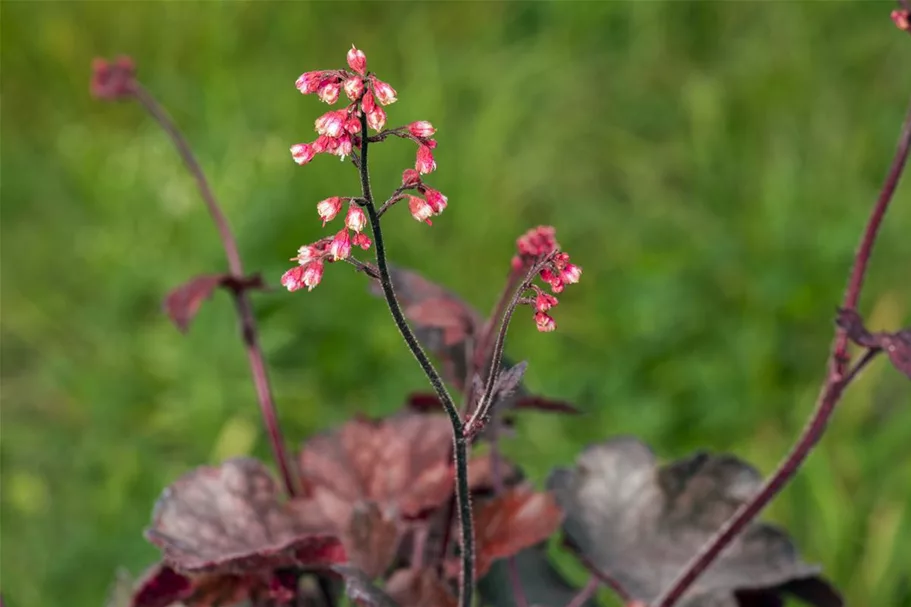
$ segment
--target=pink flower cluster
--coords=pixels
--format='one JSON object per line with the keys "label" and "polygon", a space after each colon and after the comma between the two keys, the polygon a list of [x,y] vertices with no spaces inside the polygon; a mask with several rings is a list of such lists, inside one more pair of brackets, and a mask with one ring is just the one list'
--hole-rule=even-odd
{"label": "pink flower cluster", "polygon": [[895,24],[900,30],[911,33],[911,10],[896,9],[891,12],[891,18]]}
{"label": "pink flower cluster", "polygon": [[[569,254],[559,251],[559,245],[555,237],[555,229],[550,226],[540,226],[530,230],[517,239],[518,254],[512,260],[513,270],[518,271],[532,267],[546,257],[552,255],[551,259],[539,272],[538,276],[549,285],[553,293],[561,293],[567,284],[573,284],[579,282],[582,272],[580,267],[571,263]],[[557,324],[547,312],[559,303],[557,298],[545,292],[536,285],[531,285],[535,295],[534,301],[535,313],[534,318],[539,331],[548,332],[555,330]]]}
{"label": "pink flower cluster", "polygon": [[448,198],[440,192],[424,184],[418,171],[414,169],[406,169],[402,175],[402,189],[415,189],[425,197],[407,195],[409,210],[415,220],[432,225],[430,217],[441,214],[448,205]]}
{"label": "pink flower cluster", "polygon": [[[405,126],[383,131],[387,118],[384,107],[397,101],[395,89],[366,70],[367,62],[365,54],[353,46],[346,55],[350,70],[325,70],[306,72],[297,79],[296,88],[303,94],[316,94],[324,103],[335,105],[343,92],[350,102],[344,109],[328,111],[314,122],[318,138],[313,142],[296,144],[290,148],[293,160],[300,165],[308,164],[318,153],[330,153],[344,158],[361,147],[362,118],[366,121],[367,127],[382,133],[370,141],[380,141],[390,135],[413,140],[418,146],[415,168],[404,171],[402,183],[392,203],[407,198],[410,212],[415,219],[430,224],[430,217],[441,214],[448,204],[447,196],[423,183],[422,176],[436,170],[436,164],[432,151],[438,143],[432,138],[436,130],[429,121],[416,121]],[[353,198],[331,197],[317,203],[317,212],[324,226],[338,215],[347,201],[348,205],[344,228],[334,236],[300,248],[298,256],[291,258],[300,264],[283,275],[282,284],[290,291],[315,287],[321,280],[325,263],[349,258],[353,245],[366,250],[373,244],[363,231],[367,223],[366,214]],[[406,190],[416,190],[421,196],[402,194]]]}
{"label": "pink flower cluster", "polygon": [[339,99],[342,90],[350,101],[346,109],[329,111],[315,120],[315,129],[319,136],[314,142],[297,144],[291,147],[292,158],[300,165],[308,164],[319,152],[338,155],[342,159],[351,154],[352,148],[359,143],[356,137],[361,129],[360,113],[365,112],[368,126],[377,131],[381,131],[386,121],[386,114],[382,107],[394,103],[397,99],[395,90],[387,83],[366,72],[366,58],[363,52],[353,47],[347,54],[348,66],[354,71],[340,70],[324,70],[305,72],[296,81],[295,86],[303,94],[316,94],[325,104],[334,105]]}

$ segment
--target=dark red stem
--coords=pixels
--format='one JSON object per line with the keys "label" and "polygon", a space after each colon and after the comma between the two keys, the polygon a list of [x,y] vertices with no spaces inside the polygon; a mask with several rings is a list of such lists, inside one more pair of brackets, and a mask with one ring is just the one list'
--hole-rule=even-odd
{"label": "dark red stem", "polygon": [[583,607],[596,593],[600,585],[600,582],[597,577],[592,576],[586,584],[572,600],[564,607]]}
{"label": "dark red stem", "polygon": [[[281,474],[286,491],[292,497],[297,495],[297,483],[292,463],[287,452],[279,424],[261,348],[259,343],[256,321],[248,294],[243,288],[232,289],[239,318],[242,336],[255,385],[259,406],[268,432],[274,455]],[[218,230],[232,276],[240,281],[245,277],[236,241],[225,216],[213,193],[203,172],[183,135],[162,107],[147,90],[134,81],[133,88],[135,97],[169,136],[189,171],[195,179],[201,195]]]}
{"label": "dark red stem", "polygon": [[[665,592],[653,603],[653,607],[672,607],[695,581],[714,561],[718,556],[781,490],[797,471],[823,434],[829,419],[846,387],[876,355],[876,351],[867,351],[857,364],[846,374],[845,368],[848,361],[846,331],[838,327],[832,350],[828,360],[828,372],[815,408],[797,443],[756,495],[739,509],[699,551]],[[870,256],[880,226],[905,167],[911,143],[911,105],[902,127],[896,154],[869,219],[854,260],[842,307],[851,310],[855,309],[859,298]]]}
{"label": "dark red stem", "polygon": [[589,572],[593,576],[600,582],[606,585],[614,591],[624,604],[632,602],[632,598],[623,586],[615,579],[606,573],[602,571],[587,557],[581,552],[573,551],[581,563]]}

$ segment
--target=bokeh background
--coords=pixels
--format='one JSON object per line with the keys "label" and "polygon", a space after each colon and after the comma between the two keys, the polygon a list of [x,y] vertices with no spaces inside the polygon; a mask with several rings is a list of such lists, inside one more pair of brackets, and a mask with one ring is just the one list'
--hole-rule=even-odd
{"label": "bokeh background", "polygon": [[[2,31],[2,589],[8,607],[101,605],[118,566],[138,573],[158,555],[141,534],[160,489],[192,466],[244,453],[270,458],[229,298],[218,293],[183,338],[159,311],[163,293],[194,274],[222,270],[225,262],[209,218],[170,144],[136,105],[96,103],[87,93],[91,58],[126,53],[136,58],[142,80],[185,130],[230,218],[249,269],[260,269],[274,286],[298,246],[324,235],[314,209],[319,199],[358,191],[352,167],[325,156],[300,169],[288,157],[291,143],[313,140],[312,123],[326,106],[295,91],[293,81],[304,70],[341,66],[352,41],[367,52],[370,67],[397,88],[400,101],[389,108],[390,124],[428,119],[439,129],[438,166],[427,181],[449,195],[450,207],[431,229],[395,208],[386,225],[392,259],[436,279],[486,311],[497,296],[517,235],[532,225],[554,223],[562,244],[585,269],[584,281],[564,294],[556,334],[540,335],[523,313],[509,336],[509,355],[530,361],[528,381],[537,391],[579,403],[584,419],[525,414],[507,448],[539,483],[553,465],[568,464],[585,444],[615,434],[636,433],[669,459],[703,448],[735,452],[769,473],[794,439],[814,403],[832,333],[832,320],[860,232],[887,169],[911,88],[911,40],[891,26],[889,2],[505,3],[3,2]],[[807,560],[820,563],[855,605],[911,605],[911,384],[879,359],[850,390],[820,447],[766,516],[789,527]],[[328,267],[323,284],[311,293],[257,295],[256,308],[285,432],[294,443],[357,412],[388,414],[425,383],[380,303],[367,294],[365,280],[345,267]],[[874,329],[908,324],[911,293],[911,179],[904,179],[877,245],[862,307]],[[376,191],[390,191],[414,158],[411,144],[392,140],[372,153]]]}

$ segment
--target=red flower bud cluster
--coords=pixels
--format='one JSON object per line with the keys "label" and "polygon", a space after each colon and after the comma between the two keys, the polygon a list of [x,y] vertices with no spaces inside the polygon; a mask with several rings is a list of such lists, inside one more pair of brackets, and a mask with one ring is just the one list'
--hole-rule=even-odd
{"label": "red flower bud cluster", "polygon": [[[539,270],[538,277],[550,286],[552,293],[561,293],[567,284],[573,284],[579,282],[582,272],[580,267],[571,263],[569,254],[559,251],[559,245],[555,237],[555,229],[550,226],[540,226],[530,230],[517,239],[518,254],[513,257],[512,265],[515,272],[532,267],[550,255],[550,261]],[[546,293],[537,286],[531,285],[534,292],[535,321],[539,331],[548,332],[555,330],[556,326],[554,319],[547,312],[559,303],[556,297]]]}

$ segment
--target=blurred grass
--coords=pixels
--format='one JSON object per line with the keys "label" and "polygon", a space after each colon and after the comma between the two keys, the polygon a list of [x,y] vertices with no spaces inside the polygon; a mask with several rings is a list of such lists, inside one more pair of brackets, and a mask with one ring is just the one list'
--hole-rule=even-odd
{"label": "blurred grass", "polygon": [[[542,337],[523,319],[510,334],[510,354],[530,361],[530,384],[545,393],[574,400],[589,411],[583,420],[528,415],[507,448],[540,481],[552,465],[569,463],[584,444],[615,433],[637,433],[668,458],[702,447],[733,451],[770,472],[812,408],[852,252],[890,160],[911,85],[909,40],[889,24],[890,3],[493,3],[461,4],[4,2],[2,6],[2,513],[2,590],[8,606],[99,605],[118,564],[138,571],[157,556],[140,535],[160,488],[192,466],[243,452],[269,458],[229,299],[218,294],[182,338],[158,311],[162,294],[193,274],[223,268],[222,252],[193,184],[162,135],[133,104],[97,104],[87,93],[91,57],[128,53],[136,59],[142,79],[186,130],[238,234],[246,263],[275,283],[297,247],[322,235],[313,204],[328,195],[355,193],[357,181],[350,167],[323,157],[301,170],[288,159],[289,144],[312,139],[312,121],[325,108],[291,88],[295,77],[304,70],[341,66],[351,41],[366,51],[370,67],[398,89],[400,101],[389,109],[391,124],[426,118],[439,128],[438,170],[428,181],[449,196],[450,208],[430,230],[396,209],[388,220],[393,261],[424,271],[486,310],[495,298],[516,236],[536,223],[555,223],[561,242],[585,268],[584,280],[556,311],[560,332]],[[911,470],[909,384],[880,360],[851,389],[820,448],[767,514],[791,530],[807,560],[820,563],[855,605],[898,605],[911,603]],[[424,382],[379,303],[366,295],[364,280],[343,267],[330,267],[320,288],[309,294],[258,296],[256,306],[287,437],[295,442],[356,412],[389,413]],[[911,186],[906,178],[881,233],[862,305],[874,328],[895,328],[910,321]],[[372,155],[377,192],[390,190],[413,157],[410,145],[393,141]]]}

